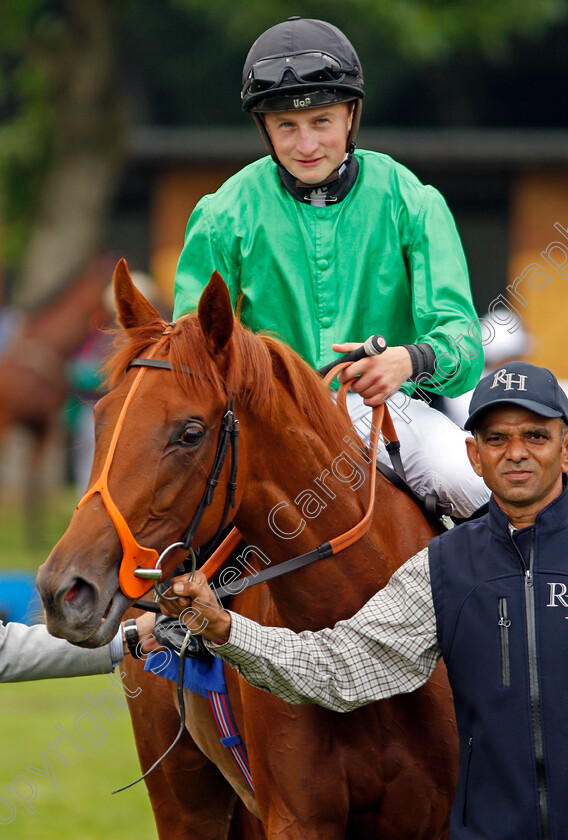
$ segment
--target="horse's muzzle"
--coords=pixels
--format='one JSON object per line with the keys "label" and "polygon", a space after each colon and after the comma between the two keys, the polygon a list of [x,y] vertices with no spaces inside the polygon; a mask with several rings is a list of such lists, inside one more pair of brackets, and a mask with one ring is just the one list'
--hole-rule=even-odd
{"label": "horse's muzzle", "polygon": [[118,581],[113,592],[101,592],[95,584],[80,576],[74,575],[67,577],[52,575],[48,562],[40,568],[36,584],[43,603],[48,631],[53,635],[87,647],[94,647],[105,644],[113,638],[126,605],[123,597],[117,597]]}

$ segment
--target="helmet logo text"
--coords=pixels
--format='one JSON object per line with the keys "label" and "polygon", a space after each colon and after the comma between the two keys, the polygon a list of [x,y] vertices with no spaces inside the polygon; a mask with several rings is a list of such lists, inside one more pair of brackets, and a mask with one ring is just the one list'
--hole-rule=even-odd
{"label": "helmet logo text", "polygon": [[300,108],[309,107],[311,104],[311,98],[306,96],[303,100],[298,98],[293,100],[294,109],[295,108]]}

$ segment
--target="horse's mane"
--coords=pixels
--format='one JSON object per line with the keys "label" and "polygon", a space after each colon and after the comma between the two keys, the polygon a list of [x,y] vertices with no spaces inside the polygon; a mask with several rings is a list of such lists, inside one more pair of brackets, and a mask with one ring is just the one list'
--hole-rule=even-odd
{"label": "horse's mane", "polygon": [[[298,410],[325,440],[339,449],[344,447],[343,439],[350,429],[347,419],[330,398],[329,391],[320,378],[300,356],[287,345],[273,336],[265,333],[254,333],[235,320],[232,336],[226,348],[222,351],[224,365],[218,365],[208,350],[197,316],[193,314],[178,319],[165,345],[176,383],[185,393],[199,388],[225,401],[228,393],[252,411],[257,412],[269,404],[272,412],[277,411],[279,398],[274,379],[278,380],[292,398]],[[161,337],[166,325],[160,321],[148,325],[116,331],[113,355],[108,358],[104,368],[107,384],[113,387],[124,374],[130,362],[139,356],[144,356]],[[192,371],[190,375],[183,371],[188,368]]]}

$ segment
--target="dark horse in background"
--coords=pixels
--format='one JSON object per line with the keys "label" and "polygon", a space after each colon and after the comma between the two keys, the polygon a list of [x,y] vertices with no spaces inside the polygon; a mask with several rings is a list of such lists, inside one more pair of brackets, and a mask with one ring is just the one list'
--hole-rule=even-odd
{"label": "dark horse in background", "polygon": [[91,331],[99,326],[100,314],[103,310],[103,292],[110,282],[111,270],[109,258],[100,257],[93,260],[80,275],[45,303],[24,316],[5,345],[0,356],[0,442],[4,439],[6,432],[14,427],[24,428],[31,439],[29,466],[24,487],[24,508],[27,533],[32,537],[36,536],[38,519],[42,501],[42,461],[47,443],[57,424],[61,409],[70,392],[70,386],[65,367]]}
{"label": "dark horse in background", "polygon": [[[135,576],[132,558],[143,556],[137,566],[154,567],[153,556],[180,540],[199,507],[216,455],[220,430],[232,402],[241,432],[233,523],[253,550],[246,562],[257,570],[282,563],[348,531],[363,518],[369,498],[369,470],[361,482],[348,475],[346,450],[353,438],[351,423],[315,373],[290,349],[271,337],[251,333],[234,320],[226,285],[215,273],[200,300],[198,312],[168,327],[132,284],[124,261],[115,272],[115,294],[123,333],[121,347],[109,366],[113,388],[96,407],[96,449],[90,488],[69,527],[37,575],[50,632],[90,648],[111,640],[125,611],[148,585]],[[457,743],[452,698],[442,663],[429,681],[414,693],[377,702],[343,715],[313,705],[293,706],[248,685],[234,669],[224,667],[233,714],[248,751],[255,794],[246,787],[233,759],[222,746],[207,699],[185,691],[187,729],[209,762],[175,761],[175,749],[162,767],[160,799],[152,798],[162,838],[225,839],[235,792],[262,824],[267,840],[442,840],[446,838],[457,770]],[[245,589],[232,597],[231,608],[262,623],[300,630],[327,627],[357,611],[407,558],[426,545],[436,530],[406,494],[377,474],[374,514],[369,530],[349,548],[285,576]],[[167,716],[176,687],[164,678],[147,675],[140,694],[130,704],[144,769],[173,736],[178,723]],[[225,462],[212,500],[195,532],[194,546],[204,545],[216,532],[222,520],[231,473],[230,458]],[[178,807],[185,788],[195,810],[181,826]],[[167,368],[129,367],[131,360],[151,357]],[[163,571],[169,574],[181,559],[172,550]],[[279,536],[267,524],[277,508]],[[327,486],[325,500],[314,491]]]}

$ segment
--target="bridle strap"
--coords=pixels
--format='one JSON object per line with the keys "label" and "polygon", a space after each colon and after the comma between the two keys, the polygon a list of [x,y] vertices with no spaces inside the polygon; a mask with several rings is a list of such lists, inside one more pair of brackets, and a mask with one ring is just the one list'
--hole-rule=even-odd
{"label": "bridle strap", "polygon": [[267,568],[258,573],[239,577],[234,579],[227,585],[220,587],[211,586],[218,598],[238,594],[245,589],[278,577],[306,566],[318,560],[325,559],[331,556],[335,553],[329,541],[306,553],[290,559],[272,567]]}
{"label": "bridle strap", "polygon": [[[149,367],[170,370],[174,370],[168,361],[154,359],[150,357],[139,357],[130,361],[127,366],[127,370],[134,367]],[[175,369],[187,374],[192,374],[191,368],[184,366]]]}
{"label": "bridle strap", "polygon": [[228,398],[222,422],[216,452],[212,469],[206,484],[206,488],[199,505],[182,540],[184,549],[189,550],[192,546],[194,537],[207,507],[212,503],[215,491],[224,463],[229,445],[231,446],[231,465],[224,510],[220,523],[214,536],[207,545],[202,547],[202,551],[208,551],[216,544],[227,523],[230,507],[234,508],[236,503],[236,480],[238,469],[238,422],[235,417],[233,398]]}

